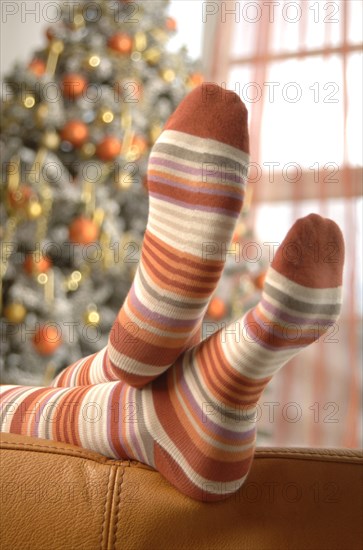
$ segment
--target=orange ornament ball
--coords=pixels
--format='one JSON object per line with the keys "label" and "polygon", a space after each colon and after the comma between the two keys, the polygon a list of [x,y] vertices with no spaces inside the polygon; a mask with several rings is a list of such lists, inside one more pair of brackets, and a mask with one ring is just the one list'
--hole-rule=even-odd
{"label": "orange ornament ball", "polygon": [[108,46],[113,50],[121,54],[126,55],[131,53],[133,45],[133,41],[131,36],[125,33],[119,32],[111,36],[108,41]]}
{"label": "orange ornament ball", "polygon": [[132,141],[132,146],[136,148],[137,148],[138,151],[140,156],[144,154],[146,151],[148,147],[148,141],[142,136],[135,135]]}
{"label": "orange ornament ball", "polygon": [[45,273],[51,268],[52,264],[51,259],[46,256],[40,256],[36,254],[27,254],[27,255],[24,261],[23,266],[26,273],[30,275],[38,275],[41,273]]}
{"label": "orange ornament ball", "polygon": [[233,234],[232,241],[233,244],[237,244],[235,243],[239,242],[240,238],[239,232],[236,229]]}
{"label": "orange ornament ball", "polygon": [[74,243],[86,245],[97,241],[99,234],[99,227],[91,220],[83,216],[74,219],[69,228],[69,240]]}
{"label": "orange ornament ball", "polygon": [[31,187],[27,185],[22,185],[14,190],[8,191],[8,198],[9,204],[13,209],[18,210],[25,208],[28,204],[31,198],[34,193]]}
{"label": "orange ornament ball", "polygon": [[80,74],[76,73],[69,73],[64,76],[62,80],[62,84],[63,96],[68,99],[73,100],[77,98],[82,95],[84,91],[88,84],[87,80]]}
{"label": "orange ornament ball", "polygon": [[214,297],[211,301],[208,307],[207,314],[207,316],[215,320],[219,320],[225,317],[227,313],[227,308],[225,303],[222,299],[218,297]]}
{"label": "orange ornament ball", "polygon": [[190,83],[193,87],[196,87],[200,85],[204,82],[204,78],[202,74],[200,73],[195,73],[191,75],[190,75],[189,79]]}
{"label": "orange ornament ball", "polygon": [[39,327],[35,333],[32,341],[34,347],[39,355],[46,356],[52,355],[58,348],[62,342],[61,329],[51,324],[44,324]]}
{"label": "orange ornament ball", "polygon": [[118,138],[114,136],[106,136],[97,146],[96,150],[96,154],[100,160],[107,162],[113,160],[120,154],[122,146],[122,142]]}
{"label": "orange ornament ball", "polygon": [[260,290],[264,289],[263,288],[266,275],[265,271],[264,273],[260,273],[257,277],[254,278],[254,283],[257,289],[258,288]]}
{"label": "orange ornament ball", "polygon": [[86,124],[81,121],[77,120],[71,120],[64,126],[60,134],[62,140],[70,142],[75,148],[79,148],[87,141],[89,134],[88,128]]}
{"label": "orange ornament ball", "polygon": [[45,75],[44,74],[46,70],[46,64],[43,60],[36,58],[35,58],[29,63],[28,68],[34,75],[39,77],[43,75]]}
{"label": "orange ornament ball", "polygon": [[175,32],[177,29],[177,24],[175,19],[171,17],[167,17],[165,25],[167,29],[167,30]]}

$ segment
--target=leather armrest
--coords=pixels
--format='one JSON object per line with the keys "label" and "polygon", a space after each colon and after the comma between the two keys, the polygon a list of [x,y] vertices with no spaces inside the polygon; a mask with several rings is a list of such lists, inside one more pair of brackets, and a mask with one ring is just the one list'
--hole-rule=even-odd
{"label": "leather armrest", "polygon": [[96,453],[66,444],[11,434],[1,434],[0,458],[2,503],[0,524],[3,549],[74,550],[196,549],[301,550],[361,550],[363,541],[362,452],[338,449],[270,448],[257,449],[251,472],[244,486],[233,496],[222,502],[206,503],[195,501],[181,494],[154,470],[137,462],[110,460]]}

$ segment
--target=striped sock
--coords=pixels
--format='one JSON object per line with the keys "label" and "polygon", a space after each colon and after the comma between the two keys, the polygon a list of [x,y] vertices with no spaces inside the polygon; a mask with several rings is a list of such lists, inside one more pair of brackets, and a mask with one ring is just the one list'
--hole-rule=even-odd
{"label": "striped sock", "polygon": [[134,386],[141,387],[165,371],[183,351],[199,341],[200,326],[209,300],[216,287],[224,266],[222,247],[228,247],[243,203],[244,185],[249,151],[246,109],[238,96],[213,84],[203,84],[188,95],[168,121],[164,130],[152,149],[148,167],[149,217],[143,243],[140,263],[131,289],[111,331],[107,349],[81,360],[60,375],[59,380],[62,386],[67,378],[74,384],[90,384],[121,379]]}
{"label": "striped sock", "polygon": [[148,427],[157,443],[154,449],[154,464],[181,491],[194,498],[205,500],[216,500],[234,493],[245,481],[253,459],[255,443],[255,427],[256,407],[263,390],[276,372],[301,350],[319,338],[336,322],[340,311],[342,295],[342,271],[344,259],[344,244],[342,235],[337,225],[316,215],[311,215],[296,222],[279,248],[266,276],[261,302],[242,318],[185,353],[175,366],[143,391],[152,395],[145,413]]}
{"label": "striped sock", "polygon": [[240,320],[184,353],[164,375],[142,389],[137,389],[121,381],[75,388],[32,388],[5,385],[2,389],[0,431],[24,434],[71,443],[99,452],[107,457],[136,459],[157,469],[180,491],[193,498],[205,501],[222,500],[237,491],[246,479],[254,455],[256,405],[263,390],[274,374],[292,357],[320,336],[336,322],[340,309],[344,244],[339,228],[332,222],[311,214],[295,224],[280,247],[268,272],[261,302]]}

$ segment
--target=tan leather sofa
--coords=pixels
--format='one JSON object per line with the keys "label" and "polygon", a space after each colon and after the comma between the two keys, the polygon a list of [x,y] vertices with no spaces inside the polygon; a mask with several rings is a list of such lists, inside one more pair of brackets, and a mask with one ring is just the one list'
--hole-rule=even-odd
{"label": "tan leather sofa", "polygon": [[98,549],[149,550],[172,549],[295,550],[361,550],[363,546],[363,497],[362,493],[363,455],[359,451],[295,448],[258,448],[248,480],[237,494],[222,502],[214,503],[198,502],[182,495],[155,471],[137,462],[110,460],[95,453],[70,445],[16,435],[1,434],[1,550],[53,550],[94,550]]}

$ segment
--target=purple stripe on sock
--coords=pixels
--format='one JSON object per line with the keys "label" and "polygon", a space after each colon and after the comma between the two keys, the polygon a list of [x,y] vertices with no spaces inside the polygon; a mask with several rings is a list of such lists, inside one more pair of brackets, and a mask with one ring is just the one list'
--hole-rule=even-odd
{"label": "purple stripe on sock", "polygon": [[[291,350],[297,349],[295,350],[301,349],[302,345],[293,345],[291,340],[285,338],[286,346],[281,346],[277,347],[273,345],[270,345],[263,341],[257,336],[252,333],[249,328],[248,323],[245,326],[248,337],[256,343],[265,349],[274,352],[278,352],[283,350],[287,348]],[[252,315],[257,325],[261,327],[262,331],[266,333],[272,328],[275,332],[276,327],[269,327],[271,326],[266,327],[266,324],[257,316],[256,316],[255,312],[252,312]],[[281,338],[284,335],[280,334],[276,335]],[[272,334],[276,334],[274,331]]]}
{"label": "purple stripe on sock", "polygon": [[278,308],[270,303],[264,298],[262,298],[261,303],[267,311],[284,321],[292,323],[299,325],[306,325],[311,324],[312,326],[315,322],[319,327],[324,326],[329,326],[334,324],[334,322],[326,319],[309,319],[298,317],[293,316],[286,313],[282,311]]}
{"label": "purple stripe on sock", "polygon": [[[217,435],[225,438],[231,440],[235,441],[242,442],[250,437],[254,432],[255,428],[253,426],[250,430],[243,432],[237,432],[227,429],[227,428],[215,423],[212,418],[208,415],[208,423],[212,422],[213,426],[212,431]],[[197,417],[200,417],[201,413],[200,405],[195,401],[194,397],[187,384],[183,375],[180,377],[178,377],[178,382],[187,398],[190,406],[191,406]],[[217,410],[216,415],[223,414],[223,410],[220,414]]]}
{"label": "purple stripe on sock", "polygon": [[139,301],[136,295],[134,285],[130,288],[129,298],[132,305],[147,319],[151,319],[159,322],[164,324],[168,327],[179,327],[189,329],[195,326],[200,318],[184,320],[182,319],[179,320],[164,316],[149,309]]}
{"label": "purple stripe on sock", "polygon": [[[208,176],[208,172],[204,169],[193,168],[179,163],[167,160],[156,158],[153,156],[151,160],[152,164],[168,167],[167,168],[175,169],[185,173],[200,176],[198,175],[204,176],[202,175]],[[244,183],[244,178],[235,173],[229,173],[218,171],[209,174],[210,177],[219,177],[223,181],[229,181],[235,183]]]}
{"label": "purple stripe on sock", "polygon": [[153,181],[159,184],[169,185],[169,186],[177,188],[186,190],[189,192],[197,194],[201,194],[201,193],[214,196],[216,195],[223,196],[236,199],[241,201],[241,193],[235,193],[221,190],[204,188],[203,185],[199,186],[194,186],[178,183],[172,180],[158,176],[148,176],[149,181]]}
{"label": "purple stripe on sock", "polygon": [[186,203],[166,196],[155,193],[149,191],[149,197],[154,197],[160,200],[181,206],[190,210],[199,210],[203,211],[212,212],[211,211],[226,215],[233,218],[238,218],[240,214],[239,212],[226,209],[218,207],[206,206]]}

